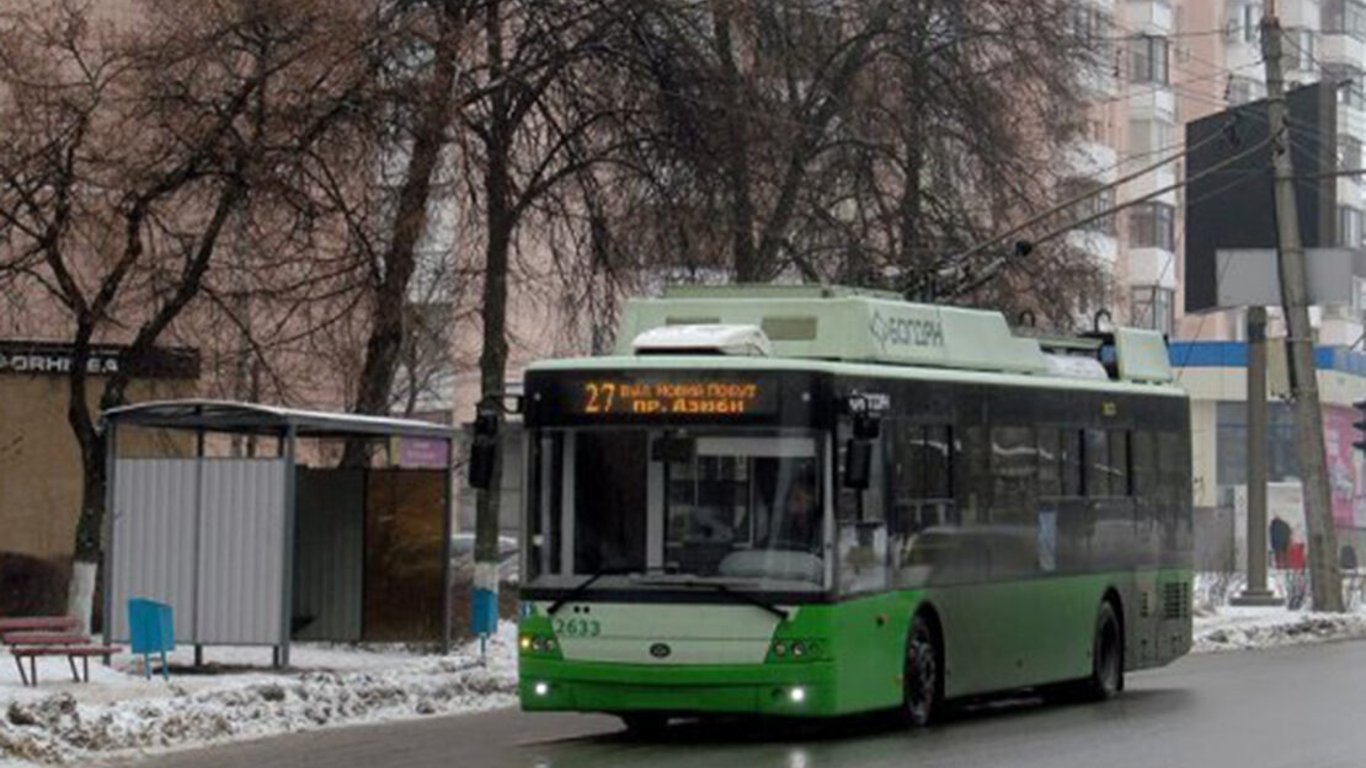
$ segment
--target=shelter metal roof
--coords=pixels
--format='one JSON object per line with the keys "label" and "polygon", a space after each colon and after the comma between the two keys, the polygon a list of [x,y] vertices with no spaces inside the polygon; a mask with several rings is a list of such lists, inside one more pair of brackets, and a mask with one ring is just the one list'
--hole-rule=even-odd
{"label": "shelter metal roof", "polygon": [[293,427],[299,437],[394,436],[453,440],[458,431],[449,425],[406,419],[298,409],[252,403],[204,399],[184,399],[147,402],[113,408],[103,412],[102,419],[111,424],[180,430],[200,430],[233,434],[283,434]]}

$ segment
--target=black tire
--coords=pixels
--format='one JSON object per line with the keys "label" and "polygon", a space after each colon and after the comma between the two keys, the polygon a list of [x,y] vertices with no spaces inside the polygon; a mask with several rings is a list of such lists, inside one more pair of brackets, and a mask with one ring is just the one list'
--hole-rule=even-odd
{"label": "black tire", "polygon": [[923,614],[918,614],[913,620],[907,639],[904,661],[902,718],[910,727],[923,727],[934,723],[943,711],[943,656],[939,638],[934,626]]}
{"label": "black tire", "polygon": [[668,717],[662,714],[651,712],[632,712],[619,715],[629,736],[637,738],[646,738],[657,737],[663,734],[668,724]]}
{"label": "black tire", "polygon": [[1093,667],[1091,677],[1086,681],[1085,692],[1086,698],[1093,701],[1102,701],[1112,698],[1124,689],[1124,661],[1123,634],[1117,614],[1109,600],[1101,603],[1097,618],[1093,643]]}

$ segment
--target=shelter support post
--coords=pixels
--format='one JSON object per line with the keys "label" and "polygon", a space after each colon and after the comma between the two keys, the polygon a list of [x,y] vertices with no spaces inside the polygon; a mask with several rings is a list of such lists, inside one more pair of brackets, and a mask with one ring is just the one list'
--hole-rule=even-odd
{"label": "shelter support post", "polygon": [[280,638],[275,667],[286,668],[290,665],[290,649],[293,607],[293,575],[295,556],[295,528],[297,520],[297,503],[296,460],[298,432],[295,424],[290,424],[284,438],[283,464],[285,496],[283,528],[282,534],[283,548],[281,583],[281,617]]}
{"label": "shelter support post", "polygon": [[1268,433],[1266,311],[1263,306],[1250,306],[1246,312],[1246,327],[1248,343],[1247,386],[1247,412],[1248,434],[1247,465],[1248,470],[1246,535],[1247,583],[1243,592],[1231,600],[1233,605],[1252,606],[1279,605],[1281,601],[1268,589],[1267,528]]}
{"label": "shelter support post", "polygon": [[441,651],[443,655],[449,654],[452,640],[452,557],[453,517],[454,511],[453,482],[455,442],[449,437],[446,441],[447,457],[443,477],[442,565],[442,587],[441,624],[442,630]]}
{"label": "shelter support post", "polygon": [[[106,642],[111,642],[114,618],[113,577],[112,565],[114,548],[117,450],[117,428],[113,421],[105,421],[104,426],[106,432],[105,441],[105,512],[102,528],[102,542],[103,582],[101,615],[102,631]],[[103,659],[104,666],[110,666],[112,662],[111,656],[105,655]]]}

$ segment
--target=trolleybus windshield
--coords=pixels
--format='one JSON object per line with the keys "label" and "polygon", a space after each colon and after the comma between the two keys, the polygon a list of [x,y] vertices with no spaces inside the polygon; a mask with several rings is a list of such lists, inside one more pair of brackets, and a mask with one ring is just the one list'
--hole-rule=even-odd
{"label": "trolleybus windshield", "polygon": [[695,586],[704,579],[752,590],[819,590],[826,584],[827,511],[823,499],[824,450],[818,433],[792,430],[675,430],[628,428],[546,429],[532,436],[529,520],[531,531],[528,587],[570,588],[582,583],[587,575],[602,574],[595,587],[646,589]]}

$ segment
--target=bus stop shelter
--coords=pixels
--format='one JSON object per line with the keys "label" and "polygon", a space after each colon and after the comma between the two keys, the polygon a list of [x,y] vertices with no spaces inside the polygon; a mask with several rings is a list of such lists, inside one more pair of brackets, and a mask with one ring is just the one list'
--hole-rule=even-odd
{"label": "bus stop shelter", "polygon": [[[147,597],[173,606],[177,644],[194,646],[198,665],[205,645],[257,645],[273,647],[276,666],[289,666],[291,640],[333,641],[439,642],[444,652],[451,643],[452,458],[457,432],[449,426],[413,420],[313,411],[217,400],[179,400],[142,403],[108,410],[102,416],[107,435],[107,510],[103,609],[109,638],[119,642],[128,639],[127,600]],[[421,468],[308,466],[301,459],[300,440],[410,441],[426,445],[434,459]],[[132,428],[163,430],[169,436],[156,456],[120,454],[119,433]],[[209,456],[205,439],[216,434],[255,439],[261,450]],[[321,465],[322,450],[309,455]]]}

